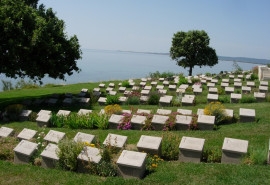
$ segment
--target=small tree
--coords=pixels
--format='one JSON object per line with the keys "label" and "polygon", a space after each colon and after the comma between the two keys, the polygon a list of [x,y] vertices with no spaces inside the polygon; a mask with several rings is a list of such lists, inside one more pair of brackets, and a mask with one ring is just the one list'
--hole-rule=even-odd
{"label": "small tree", "polygon": [[192,76],[192,71],[194,66],[200,66],[200,67],[205,65],[212,66],[218,63],[218,58],[214,49],[210,47],[209,48],[209,43],[210,39],[205,31],[191,30],[193,31],[183,32],[179,32],[175,33],[172,39],[172,45],[170,49],[170,57],[177,62],[177,65],[181,66],[184,68],[188,67],[189,69],[189,76]]}

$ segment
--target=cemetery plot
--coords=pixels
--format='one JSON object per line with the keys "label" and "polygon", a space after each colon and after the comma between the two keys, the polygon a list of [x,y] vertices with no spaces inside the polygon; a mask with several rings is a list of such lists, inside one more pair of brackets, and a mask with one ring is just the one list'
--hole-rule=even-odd
{"label": "cemetery plot", "polygon": [[55,144],[49,143],[40,155],[41,155],[42,159],[42,163],[41,166],[45,168],[53,168],[55,167],[57,162],[58,162],[59,158],[57,155],[57,151],[59,150],[58,146]]}
{"label": "cemetery plot", "polygon": [[104,145],[108,146],[108,145],[119,148],[123,148],[126,144],[127,140],[127,136],[120,135],[114,134],[109,133],[103,143]]}
{"label": "cemetery plot", "polygon": [[255,109],[250,109],[240,108],[239,113],[240,118],[240,122],[254,122],[255,120]]}
{"label": "cemetery plot", "polygon": [[0,130],[0,138],[3,137],[3,138],[8,137],[12,135],[14,131],[14,129],[6,127],[1,127]]}
{"label": "cemetery plot", "polygon": [[192,122],[192,116],[182,115],[177,115],[176,118],[175,125],[177,130],[188,130],[190,126],[190,125]]}
{"label": "cemetery plot", "polygon": [[140,130],[143,126],[144,125],[147,118],[146,117],[146,116],[137,115],[133,115],[131,119],[131,124],[133,129],[138,130]]}
{"label": "cemetery plot", "polygon": [[161,153],[161,145],[162,137],[149,136],[143,135],[140,138],[139,142],[137,144],[138,151],[143,152],[145,152],[154,155],[160,155]]}
{"label": "cemetery plot", "polygon": [[95,137],[94,135],[84,133],[80,132],[79,132],[75,135],[74,140],[76,142],[83,142],[92,143]]}
{"label": "cemetery plot", "polygon": [[199,129],[202,130],[213,130],[215,122],[215,116],[201,115],[198,116],[197,124]]}
{"label": "cemetery plot", "polygon": [[36,135],[37,131],[35,130],[25,128],[17,135],[17,139],[18,137],[21,141],[23,139],[26,140],[30,140]]}
{"label": "cemetery plot", "polygon": [[112,129],[117,129],[118,125],[123,122],[124,116],[120,115],[112,114],[109,120],[109,128]]}
{"label": "cemetery plot", "polygon": [[156,129],[154,130],[163,130],[164,127],[166,122],[169,118],[168,116],[158,115],[154,115],[151,122],[153,127]]}
{"label": "cemetery plot", "polygon": [[61,140],[65,137],[65,133],[64,132],[54,131],[55,130],[50,130],[44,138],[44,140],[48,142],[59,143],[60,139]]}
{"label": "cemetery plot", "polygon": [[17,164],[27,164],[29,163],[31,158],[36,151],[36,149],[38,145],[37,143],[29,142],[31,141],[22,140],[14,149],[14,163]]}

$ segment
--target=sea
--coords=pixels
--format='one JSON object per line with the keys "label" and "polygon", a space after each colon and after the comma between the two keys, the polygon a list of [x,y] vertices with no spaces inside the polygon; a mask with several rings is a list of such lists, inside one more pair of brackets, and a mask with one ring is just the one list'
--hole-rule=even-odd
{"label": "sea", "polygon": [[[77,64],[81,71],[80,73],[74,72],[72,76],[67,76],[65,81],[57,79],[53,79],[46,76],[46,77],[42,79],[43,84],[69,84],[91,82],[97,82],[117,80],[135,79],[140,78],[148,77],[152,73],[159,71],[160,73],[165,72],[172,72],[176,74],[183,73],[186,77],[188,74],[188,68],[184,69],[184,68],[177,65],[175,61],[170,58],[169,54],[163,53],[139,52],[128,51],[106,50],[87,49],[83,49],[82,59],[78,60]],[[229,61],[219,60],[217,64],[213,67],[205,66],[201,67],[195,66],[193,69],[193,75],[203,74],[208,73],[219,73],[222,71],[231,71],[235,70],[235,63],[243,70],[251,70],[255,66],[261,65],[261,64],[242,62]],[[0,73],[0,80],[11,81],[14,86],[20,79],[13,79],[5,77],[6,76]],[[0,81],[0,91],[2,91],[2,81]],[[25,81],[30,81],[26,77]]]}

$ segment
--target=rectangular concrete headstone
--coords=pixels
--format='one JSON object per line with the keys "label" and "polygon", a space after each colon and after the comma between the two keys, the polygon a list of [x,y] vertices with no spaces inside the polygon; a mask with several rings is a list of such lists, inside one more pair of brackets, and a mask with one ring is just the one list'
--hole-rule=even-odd
{"label": "rectangular concrete headstone", "polygon": [[65,137],[65,133],[63,132],[56,131],[54,130],[50,130],[44,138],[45,141],[56,143],[59,143],[60,139],[61,140]]}
{"label": "rectangular concrete headstone", "polygon": [[122,115],[112,114],[110,118],[109,119],[109,128],[112,129],[117,129],[118,125],[123,122],[124,116]]}
{"label": "rectangular concrete headstone", "polygon": [[191,115],[192,114],[192,110],[184,109],[177,109],[177,112],[183,115]]}
{"label": "rectangular concrete headstone", "polygon": [[190,125],[192,122],[192,116],[182,115],[176,115],[176,119],[175,124],[177,130],[185,130],[189,129]]}
{"label": "rectangular concrete headstone", "polygon": [[0,130],[0,138],[3,137],[3,138],[8,137],[12,135],[14,131],[14,129],[6,127],[1,127]]}
{"label": "rectangular concrete headstone", "polygon": [[157,109],[157,114],[166,115],[168,115],[172,113],[172,110],[162,109]]}
{"label": "rectangular concrete headstone", "polygon": [[93,113],[92,112],[92,110],[84,109],[80,109],[77,114],[80,115],[85,115]]}
{"label": "rectangular concrete headstone", "polygon": [[144,175],[146,168],[146,158],[147,154],[146,153],[138,152],[133,151],[123,150],[121,154],[116,163],[117,165],[121,176],[125,178],[138,178],[140,179],[144,177]]}
{"label": "rectangular concrete headstone", "polygon": [[184,162],[189,162],[198,163],[201,161],[202,155],[203,150],[204,146],[205,139],[199,138],[189,137],[183,136],[180,143],[179,148],[180,152],[179,155],[179,161]]}
{"label": "rectangular concrete headstone", "polygon": [[198,116],[197,124],[199,129],[202,130],[213,130],[215,122],[215,116],[201,115]]}
{"label": "rectangular concrete headstone", "polygon": [[42,162],[41,166],[45,168],[53,168],[55,167],[57,162],[59,161],[59,157],[58,157],[57,153],[59,149],[57,145],[55,144],[49,143],[46,147],[42,152],[41,154],[40,154],[42,158]]}
{"label": "rectangular concrete headstone", "polygon": [[92,143],[95,137],[94,135],[80,132],[79,132],[75,135],[74,140],[76,142],[83,142]]}
{"label": "rectangular concrete headstone", "polygon": [[27,121],[28,120],[30,115],[32,112],[32,110],[23,110],[20,115],[19,118],[20,116],[20,121]]}
{"label": "rectangular concrete headstone", "polygon": [[37,131],[35,130],[25,128],[17,135],[17,139],[18,137],[21,141],[23,139],[26,140],[30,140],[36,135]]}
{"label": "rectangular concrete headstone", "polygon": [[131,119],[131,124],[133,129],[138,130],[140,130],[143,126],[144,125],[147,118],[146,117],[146,116],[137,115],[133,115]]}
{"label": "rectangular concrete headstone", "polygon": [[166,122],[169,118],[169,116],[158,115],[154,115],[151,122],[153,127],[156,129],[154,130],[163,130],[164,127]]}
{"label": "rectangular concrete headstone", "polygon": [[231,103],[238,103],[242,98],[242,94],[231,93]]}
{"label": "rectangular concrete headstone", "polygon": [[247,140],[243,140],[230,138],[225,137],[222,148],[222,156],[221,163],[225,163],[238,164],[241,162],[241,157],[242,159],[243,155],[247,153],[248,146],[248,142]]}
{"label": "rectangular concrete headstone", "polygon": [[160,155],[161,153],[161,145],[162,137],[151,136],[141,135],[139,142],[137,144],[138,151],[143,152],[145,152],[154,155]]}
{"label": "rectangular concrete headstone", "polygon": [[119,148],[123,148],[126,144],[127,140],[127,136],[120,135],[114,134],[109,133],[103,143],[104,145],[108,145],[113,146]]}
{"label": "rectangular concrete headstone", "polygon": [[240,108],[239,113],[240,118],[240,122],[254,122],[255,120],[255,109],[250,109]]}
{"label": "rectangular concrete headstone", "polygon": [[31,142],[29,141],[23,140],[13,149],[14,151],[14,163],[17,164],[25,164],[29,163],[32,156],[35,152],[37,149],[38,144],[36,143]]}

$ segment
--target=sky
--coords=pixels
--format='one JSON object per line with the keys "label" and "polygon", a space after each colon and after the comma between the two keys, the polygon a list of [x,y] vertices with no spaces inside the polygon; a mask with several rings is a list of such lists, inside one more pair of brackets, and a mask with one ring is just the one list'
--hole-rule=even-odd
{"label": "sky", "polygon": [[68,36],[77,35],[82,49],[119,50],[129,51],[156,52],[169,53],[173,34],[179,31],[200,30],[206,31],[210,39],[210,46],[215,49],[218,56],[243,57],[266,59],[270,59],[270,0],[164,0],[41,0],[38,2],[44,4],[46,8],[52,8],[58,18],[64,20],[66,27],[66,32]]}

